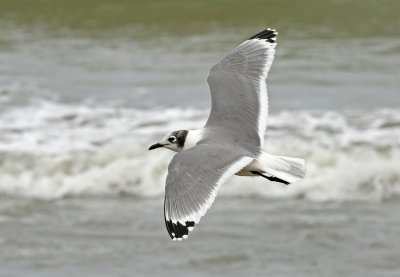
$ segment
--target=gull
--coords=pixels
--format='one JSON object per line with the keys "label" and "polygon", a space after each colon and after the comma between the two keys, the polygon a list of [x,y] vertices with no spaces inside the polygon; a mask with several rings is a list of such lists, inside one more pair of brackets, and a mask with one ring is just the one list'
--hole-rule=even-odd
{"label": "gull", "polygon": [[174,240],[181,240],[187,238],[189,233],[205,214],[212,204],[221,185],[234,175],[245,176],[262,177],[270,181],[279,182],[287,185],[305,177],[305,163],[304,159],[272,155],[262,151],[264,143],[264,137],[267,125],[268,107],[268,101],[266,79],[273,60],[275,52],[277,32],[272,29],[266,29],[245,41],[235,48],[211,68],[207,80],[211,95],[211,110],[207,121],[203,129],[193,130],[179,130],[167,133],[158,143],[151,145],[149,150],[163,147],[179,153],[174,156],[169,165],[165,189],[164,210],[165,224],[170,237]]}

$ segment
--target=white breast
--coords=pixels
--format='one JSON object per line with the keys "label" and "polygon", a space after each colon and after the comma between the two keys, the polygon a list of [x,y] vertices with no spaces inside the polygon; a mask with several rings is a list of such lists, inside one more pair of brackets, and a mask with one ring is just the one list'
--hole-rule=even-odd
{"label": "white breast", "polygon": [[189,130],[184,144],[183,151],[190,149],[196,146],[199,141],[203,138],[203,129],[199,129],[201,130]]}

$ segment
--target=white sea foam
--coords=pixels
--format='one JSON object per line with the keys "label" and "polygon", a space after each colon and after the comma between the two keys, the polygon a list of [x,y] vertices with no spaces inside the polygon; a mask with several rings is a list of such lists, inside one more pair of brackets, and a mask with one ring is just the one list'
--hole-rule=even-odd
{"label": "white sea foam", "polygon": [[[34,101],[26,105],[14,106],[0,113],[0,193],[11,196],[50,199],[72,196],[102,196],[128,194],[140,197],[159,197],[163,195],[167,166],[174,153],[165,150],[147,151],[148,147],[169,130],[202,127],[209,111],[190,109],[168,108],[137,109],[113,105],[82,103],[62,103],[44,96]],[[359,200],[378,201],[400,196],[400,112],[396,110],[358,111],[342,113],[331,111],[301,111],[285,111],[270,115],[268,122],[267,139],[265,151],[276,154],[305,158],[307,162],[307,174],[304,180],[289,186],[268,182],[261,178],[233,177],[223,188],[221,194],[227,196],[252,196],[278,198],[295,198],[302,197],[317,201]],[[8,87],[7,97],[12,98]]]}

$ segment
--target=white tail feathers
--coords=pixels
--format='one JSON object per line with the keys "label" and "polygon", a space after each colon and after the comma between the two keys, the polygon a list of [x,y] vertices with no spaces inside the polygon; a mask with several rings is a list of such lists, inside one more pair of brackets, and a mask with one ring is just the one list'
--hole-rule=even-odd
{"label": "white tail feathers", "polygon": [[304,159],[288,157],[272,155],[264,152],[258,160],[261,165],[264,172],[268,175],[278,178],[287,182],[288,183],[292,183],[304,178],[306,169],[305,165],[305,161]]}

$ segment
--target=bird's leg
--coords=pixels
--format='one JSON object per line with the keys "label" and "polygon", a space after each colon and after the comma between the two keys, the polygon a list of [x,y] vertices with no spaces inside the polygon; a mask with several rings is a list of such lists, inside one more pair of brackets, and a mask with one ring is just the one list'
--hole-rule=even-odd
{"label": "bird's leg", "polygon": [[263,174],[257,171],[252,171],[250,172],[256,175],[258,175],[267,179],[271,181],[279,182],[285,184],[285,185],[289,185],[290,183],[286,181],[276,177],[272,176],[270,177]]}

